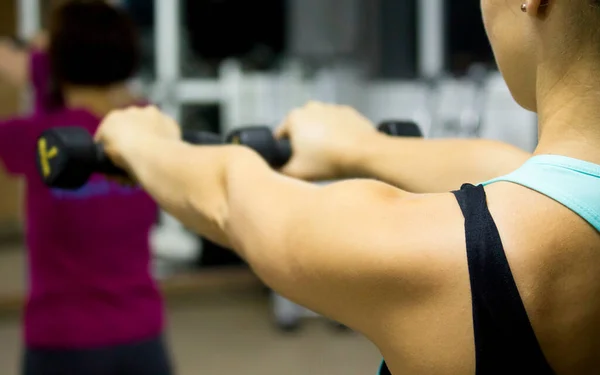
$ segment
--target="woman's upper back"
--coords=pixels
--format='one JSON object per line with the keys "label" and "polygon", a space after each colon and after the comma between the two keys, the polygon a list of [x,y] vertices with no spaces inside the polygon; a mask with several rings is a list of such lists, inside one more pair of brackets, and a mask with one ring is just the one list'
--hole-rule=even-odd
{"label": "woman's upper back", "polygon": [[[590,374],[600,366],[598,351],[600,347],[600,277],[600,238],[596,230],[578,215],[553,199],[519,185],[501,182],[486,186],[487,205],[497,228],[518,292],[545,358],[557,374]],[[431,264],[430,277],[435,280],[436,288],[430,288],[427,297],[422,296],[420,303],[404,307],[391,319],[389,336],[378,343],[393,373],[462,374],[474,374],[476,367],[476,350],[481,348],[475,337],[482,334],[474,331],[474,300],[471,293],[474,288],[468,266],[465,243],[465,227],[453,223],[463,223],[464,219],[455,198],[446,194],[430,198],[439,209],[430,220],[440,224],[437,238],[432,237],[423,247],[433,249],[427,258]],[[480,291],[484,298],[492,302],[499,298],[491,287]],[[515,323],[497,314],[497,319],[511,327]],[[511,347],[519,347],[523,342],[512,341]],[[492,264],[498,263],[488,254],[484,254]],[[507,330],[501,341],[513,335]],[[515,358],[506,357],[508,363]]]}
{"label": "woman's upper back", "polygon": [[490,197],[488,204],[502,236],[502,240],[523,300],[543,351],[557,374],[590,374],[600,367],[600,274],[600,237],[598,231],[600,224],[600,166],[575,159],[557,156],[536,156],[516,172],[498,180],[515,183],[500,183],[487,186]]}

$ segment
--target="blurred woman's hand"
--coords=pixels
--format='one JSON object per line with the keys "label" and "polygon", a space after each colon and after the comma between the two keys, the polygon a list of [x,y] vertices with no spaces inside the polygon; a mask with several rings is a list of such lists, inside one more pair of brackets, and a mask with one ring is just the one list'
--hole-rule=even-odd
{"label": "blurred woman's hand", "polygon": [[368,142],[373,135],[377,135],[374,125],[367,119],[351,107],[327,104],[318,102],[310,102],[303,107],[293,110],[286,118],[276,132],[277,138],[289,138],[292,146],[292,158],[282,169],[282,173],[297,178],[308,180],[325,180],[343,177],[346,172],[346,168],[353,164],[352,158],[357,155],[357,150],[363,142]]}

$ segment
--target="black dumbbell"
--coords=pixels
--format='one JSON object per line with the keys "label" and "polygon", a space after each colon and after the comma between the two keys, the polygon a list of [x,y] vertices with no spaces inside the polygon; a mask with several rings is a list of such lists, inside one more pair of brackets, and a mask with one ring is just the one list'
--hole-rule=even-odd
{"label": "black dumbbell", "polygon": [[[117,176],[125,176],[126,172],[115,166],[107,157],[101,144],[95,143],[92,136],[86,129],[78,127],[59,127],[45,130],[38,139],[37,162],[39,172],[45,184],[50,187],[66,189],[76,189],[82,187],[93,173]],[[264,158],[272,168],[280,168],[288,162],[292,154],[291,146],[288,139],[275,139],[271,128],[264,126],[251,126],[235,130],[226,137],[225,143],[240,144],[252,148]],[[386,121],[379,125],[379,131],[394,136],[421,136],[418,126],[412,122],[402,121]],[[188,132],[182,134],[183,140],[191,144],[204,145],[217,145],[223,143],[220,136],[214,133],[198,131]]]}
{"label": "black dumbbell", "polygon": [[[52,128],[44,131],[38,139],[37,148],[37,166],[44,183],[49,187],[67,189],[78,189],[84,185],[93,173],[117,176],[126,176],[125,172],[116,166],[107,157],[101,144],[95,143],[91,134],[84,128],[72,126]],[[187,131],[182,133],[182,138],[187,142],[194,144],[222,144],[221,136],[207,132]]]}
{"label": "black dumbbell", "polygon": [[264,159],[272,168],[279,168],[286,164],[291,157],[292,153],[291,147],[289,139],[276,139],[271,128],[264,126],[247,126],[235,130],[228,134],[225,140],[226,143],[243,145],[251,148],[264,158]]}
{"label": "black dumbbell", "polygon": [[413,122],[409,121],[387,120],[389,121],[384,121],[378,126],[378,130],[381,132],[391,136],[414,137],[423,137],[421,130],[417,124]]}

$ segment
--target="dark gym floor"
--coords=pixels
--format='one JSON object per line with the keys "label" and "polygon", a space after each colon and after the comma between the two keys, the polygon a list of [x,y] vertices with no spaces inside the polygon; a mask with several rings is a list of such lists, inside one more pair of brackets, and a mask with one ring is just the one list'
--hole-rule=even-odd
{"label": "dark gym floor", "polygon": [[[219,375],[223,374],[258,375],[284,374],[289,375],[367,375],[376,373],[380,358],[378,351],[365,339],[354,333],[337,331],[320,319],[308,320],[299,332],[292,334],[283,334],[274,329],[271,323],[267,297],[257,288],[238,289],[216,293],[204,292],[188,292],[170,300],[169,305],[169,338],[179,375]],[[0,320],[0,375],[17,375],[20,351],[19,316],[14,314],[5,314]],[[0,294],[7,289],[20,290],[24,280],[22,251],[0,251]]]}

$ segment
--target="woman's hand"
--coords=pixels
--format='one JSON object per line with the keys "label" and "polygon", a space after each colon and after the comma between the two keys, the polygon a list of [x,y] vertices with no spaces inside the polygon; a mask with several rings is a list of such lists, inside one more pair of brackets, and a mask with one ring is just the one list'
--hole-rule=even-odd
{"label": "woman's hand", "polygon": [[293,152],[292,159],[282,169],[282,173],[305,180],[322,180],[339,178],[349,173],[353,163],[352,159],[358,155],[357,151],[364,142],[368,142],[373,135],[377,135],[374,125],[367,119],[352,108],[345,106],[333,105],[316,102],[310,102],[303,107],[293,110],[283,122],[276,132],[278,138],[289,138],[291,143]]}
{"label": "woman's hand", "polygon": [[109,113],[101,123],[95,135],[95,141],[103,144],[104,149],[108,156],[118,167],[129,170],[130,158],[134,156],[140,147],[150,147],[150,142],[161,139],[166,140],[179,140],[181,137],[181,130],[178,124],[172,119],[153,106],[146,107],[132,107],[122,110],[116,110]]}

